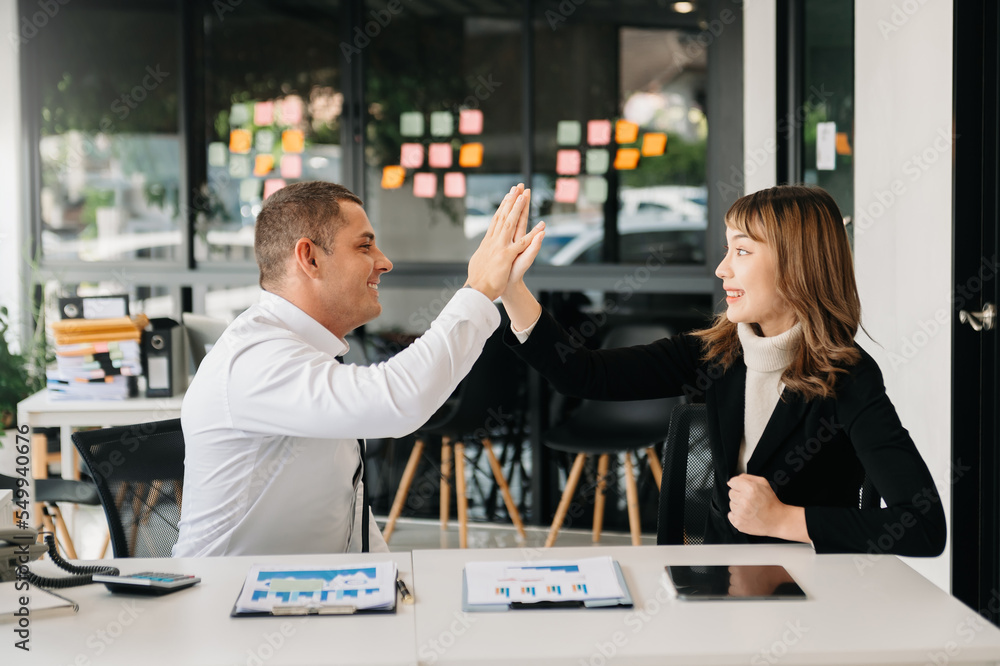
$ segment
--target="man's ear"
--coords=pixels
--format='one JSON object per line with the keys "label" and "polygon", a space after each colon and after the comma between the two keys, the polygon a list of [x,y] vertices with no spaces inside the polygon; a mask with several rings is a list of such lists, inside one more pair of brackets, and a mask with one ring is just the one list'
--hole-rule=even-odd
{"label": "man's ear", "polygon": [[293,250],[294,256],[294,263],[298,269],[310,277],[314,277],[318,270],[315,253],[315,247],[309,239],[305,238],[300,238],[296,243]]}

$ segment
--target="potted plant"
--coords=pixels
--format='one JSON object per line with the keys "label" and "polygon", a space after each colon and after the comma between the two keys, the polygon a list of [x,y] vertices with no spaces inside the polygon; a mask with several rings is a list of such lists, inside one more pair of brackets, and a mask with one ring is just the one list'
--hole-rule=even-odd
{"label": "potted plant", "polygon": [[29,358],[20,353],[15,353],[11,351],[8,340],[9,319],[7,308],[0,306],[0,430],[10,428],[15,425],[17,406],[19,402],[41,388],[29,372]]}

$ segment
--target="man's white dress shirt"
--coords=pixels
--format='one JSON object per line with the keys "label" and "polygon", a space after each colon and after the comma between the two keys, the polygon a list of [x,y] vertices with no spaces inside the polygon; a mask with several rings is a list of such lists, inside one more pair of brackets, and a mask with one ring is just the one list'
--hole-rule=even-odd
{"label": "man's white dress shirt", "polygon": [[[496,306],[482,293],[466,287],[459,290],[421,338],[387,362],[372,366],[343,365],[334,358],[347,350],[347,344],[287,300],[269,292],[233,322],[205,358],[185,396],[181,416],[186,449],[180,537],[172,552],[175,557],[348,552],[360,550],[361,496],[358,438],[402,437],[418,429],[440,407],[471,368],[500,319]],[[388,551],[374,518],[370,518],[370,550]]]}

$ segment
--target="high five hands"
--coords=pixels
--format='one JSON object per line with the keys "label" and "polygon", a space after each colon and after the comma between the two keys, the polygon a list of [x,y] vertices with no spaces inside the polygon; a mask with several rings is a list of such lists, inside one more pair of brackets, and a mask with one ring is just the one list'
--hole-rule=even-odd
{"label": "high five hands", "polygon": [[466,285],[479,291],[492,300],[499,298],[506,291],[511,281],[520,281],[538,253],[544,234],[544,222],[539,223],[531,232],[527,232],[530,203],[530,190],[525,190],[522,183],[510,190],[494,215],[484,238],[469,262]]}

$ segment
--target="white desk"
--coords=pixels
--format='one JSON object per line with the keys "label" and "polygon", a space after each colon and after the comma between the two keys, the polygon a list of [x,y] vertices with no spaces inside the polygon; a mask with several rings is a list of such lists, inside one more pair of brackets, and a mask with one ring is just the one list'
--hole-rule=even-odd
{"label": "white desk", "polygon": [[[0,663],[53,666],[105,666],[250,665],[261,666],[333,664],[356,666],[363,664],[414,665],[414,605],[397,604],[396,614],[325,617],[228,617],[252,563],[343,564],[360,561],[394,559],[407,585],[413,585],[410,553],[317,555],[186,559],[136,559],[115,561],[125,574],[151,570],[196,574],[203,579],[197,586],[161,597],[112,595],[103,585],[89,585],[57,591],[81,605],[78,614],[33,618],[31,625],[31,653],[13,649],[10,625],[2,625],[4,638],[0,646]],[[55,575],[59,570],[47,561],[33,563],[30,568],[42,575]]]}
{"label": "white desk", "polygon": [[[982,664],[1000,661],[1000,631],[894,557],[816,555],[809,546],[618,547],[444,551],[414,551],[413,560],[418,613],[416,620],[417,656],[420,664],[506,665],[513,664],[556,666],[745,664]],[[461,574],[464,563],[471,560],[531,560],[587,557],[607,554],[618,560],[635,601],[634,610],[541,610],[467,614],[461,612]],[[782,564],[807,592],[809,600],[780,602],[692,602],[671,598],[660,582],[666,564]]]}
{"label": "white desk", "polygon": [[44,389],[17,404],[18,425],[27,425],[33,430],[38,427],[60,427],[61,465],[64,478],[77,478],[73,457],[74,447],[71,438],[73,427],[87,427],[116,426],[179,418],[184,394],[167,398],[148,398],[142,397],[123,400],[52,400]]}
{"label": "white desk", "polygon": [[13,494],[11,490],[0,490],[0,528],[10,528],[14,526],[13,515]]}

